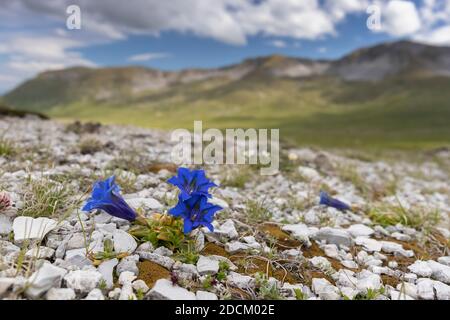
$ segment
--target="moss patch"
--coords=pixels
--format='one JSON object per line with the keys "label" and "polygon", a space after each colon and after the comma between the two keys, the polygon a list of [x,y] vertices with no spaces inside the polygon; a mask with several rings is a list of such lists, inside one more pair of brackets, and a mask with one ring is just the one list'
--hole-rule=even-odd
{"label": "moss patch", "polygon": [[226,257],[228,258],[230,256],[228,252],[222,247],[214,243],[210,242],[206,244],[204,248],[201,252],[201,254],[206,256],[211,255],[216,255]]}
{"label": "moss patch", "polygon": [[149,288],[152,288],[157,280],[162,279],[170,279],[170,271],[165,268],[157,264],[150,261],[143,261],[138,264],[139,274],[138,279],[142,280],[146,283]]}
{"label": "moss patch", "polygon": [[295,248],[299,247],[302,243],[299,241],[291,238],[291,236],[287,233],[281,230],[281,229],[278,225],[269,223],[265,223],[260,226],[259,229],[262,232],[266,235],[275,238],[277,241],[277,246],[282,248],[283,249],[291,248]]}
{"label": "moss patch", "polygon": [[270,262],[264,259],[255,257],[247,258],[242,255],[236,255],[231,257],[230,256],[230,260],[238,266],[238,273],[249,275],[254,275],[255,273],[259,273],[268,274],[269,277],[273,277],[280,281],[289,283],[294,284],[300,282],[300,277],[288,271],[287,273],[281,268],[277,268],[273,266]]}

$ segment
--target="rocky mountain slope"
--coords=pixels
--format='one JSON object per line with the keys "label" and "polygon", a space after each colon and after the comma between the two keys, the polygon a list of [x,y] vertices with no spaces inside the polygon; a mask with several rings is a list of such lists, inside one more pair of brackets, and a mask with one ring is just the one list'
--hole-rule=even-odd
{"label": "rocky mountain slope", "polygon": [[241,63],[217,69],[192,69],[170,72],[141,67],[91,68],[78,67],[41,73],[37,77],[26,82],[5,95],[4,99],[6,103],[15,107],[26,109],[38,107],[44,110],[59,105],[63,105],[86,100],[101,102],[131,101],[145,93],[159,92],[187,84],[205,81],[219,81],[222,86],[240,80],[293,78],[298,79],[332,76],[345,81],[380,81],[392,76],[450,76],[450,48],[429,46],[405,41],[400,41],[358,50],[336,61],[319,61],[281,56],[277,55],[246,60]]}
{"label": "rocky mountain slope", "polygon": [[[127,202],[147,217],[158,220],[176,201],[176,188],[167,183],[167,179],[175,174],[176,167],[169,161],[173,144],[166,132],[128,127],[73,123],[69,125],[32,118],[0,118],[0,187],[0,299],[85,299],[92,300],[115,299],[351,299],[450,299],[450,227],[449,150],[441,150],[432,155],[387,159],[371,159],[304,148],[283,149],[280,173],[273,176],[260,176],[255,168],[248,166],[204,166],[207,176],[220,186],[213,191],[213,201],[224,208],[216,216],[214,233],[200,228],[188,236],[191,245],[184,247],[172,239],[171,245],[160,245],[157,239],[130,236],[134,227],[128,221],[112,217],[102,211],[87,213],[79,210],[96,180],[115,174]],[[321,190],[351,205],[353,210],[343,212],[318,203]]]}

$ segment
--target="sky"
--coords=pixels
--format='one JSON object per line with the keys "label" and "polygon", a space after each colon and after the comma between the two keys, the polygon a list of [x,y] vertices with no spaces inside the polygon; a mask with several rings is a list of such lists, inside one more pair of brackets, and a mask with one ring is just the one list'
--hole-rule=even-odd
{"label": "sky", "polygon": [[[132,65],[138,65],[167,70],[216,67],[237,63],[246,58],[276,54],[317,59],[336,59],[356,49],[384,42],[405,39],[429,44],[450,46],[450,0],[163,0],[3,0],[0,9],[0,95],[41,72],[76,66],[98,67]],[[79,21],[79,29],[68,28],[68,20],[70,26]],[[79,6],[79,13],[72,11],[71,5]]]}

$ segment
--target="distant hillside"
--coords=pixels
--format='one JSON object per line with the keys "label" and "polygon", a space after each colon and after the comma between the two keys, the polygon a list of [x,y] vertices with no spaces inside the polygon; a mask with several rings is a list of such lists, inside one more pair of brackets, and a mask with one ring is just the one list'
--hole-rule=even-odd
{"label": "distant hillside", "polygon": [[29,110],[42,112],[59,118],[89,120],[164,128],[191,127],[193,120],[203,120],[206,126],[223,128],[232,127],[271,127],[280,128],[282,138],[298,143],[337,146],[401,146],[408,147],[441,145],[450,143],[450,49],[401,41],[358,50],[336,61],[318,61],[280,56],[271,56],[245,60],[241,63],[217,69],[193,69],[176,72],[168,72],[140,67],[126,67],[93,69],[80,67],[42,73],[35,78],[25,82],[3,97],[4,101],[18,110]]}

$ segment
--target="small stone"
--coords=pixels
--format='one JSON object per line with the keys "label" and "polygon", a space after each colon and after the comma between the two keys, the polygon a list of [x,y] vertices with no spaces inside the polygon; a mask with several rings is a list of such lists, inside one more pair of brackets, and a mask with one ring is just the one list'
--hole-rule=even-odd
{"label": "small stone", "polygon": [[114,247],[114,251],[117,253],[132,253],[136,250],[137,246],[137,242],[135,240],[130,234],[124,231],[119,229],[120,230],[116,230],[113,234]]}
{"label": "small stone", "polygon": [[229,239],[236,239],[239,235],[235,227],[233,220],[229,219],[227,219],[224,223],[214,230],[214,234],[225,237]]}
{"label": "small stone", "polygon": [[91,290],[85,299],[86,300],[105,300],[105,298],[101,290],[97,288]]}
{"label": "small stone", "polygon": [[118,264],[118,260],[119,259],[116,258],[105,261],[104,261],[99,265],[98,270],[101,273],[104,280],[106,284],[106,289],[111,289],[113,286],[113,271],[114,267]]}
{"label": "small stone", "polygon": [[153,253],[158,254],[162,256],[172,256],[173,254],[173,252],[167,248],[163,246],[156,248]]}
{"label": "small stone", "polygon": [[445,257],[440,257],[437,259],[439,263],[444,264],[442,265],[450,266],[450,256],[443,256]]}
{"label": "small stone", "polygon": [[329,281],[323,278],[313,278],[312,281],[312,291],[318,295],[320,299],[325,300],[337,300],[341,299],[341,297],[339,289],[331,284]]}
{"label": "small stone", "polygon": [[77,297],[74,290],[70,288],[51,288],[46,294],[46,296],[45,296],[47,300],[73,300]]}
{"label": "small stone", "polygon": [[139,251],[139,255],[141,259],[148,260],[158,264],[166,268],[167,269],[171,270],[175,262],[172,258],[164,256],[159,255],[154,253],[140,252]]}
{"label": "small stone", "polygon": [[368,237],[374,233],[374,230],[371,228],[365,225],[361,224],[353,224],[355,225],[351,225],[347,230],[354,238],[362,236],[363,237]]}
{"label": "small stone", "polygon": [[415,299],[408,295],[402,292],[401,292],[394,290],[390,290],[389,295],[390,293],[391,300],[415,300]]}
{"label": "small stone", "polygon": [[388,263],[388,267],[394,269],[398,267],[398,263],[395,261],[389,261]]}
{"label": "small stone", "polygon": [[14,285],[15,281],[15,279],[13,278],[0,278],[0,298]]}
{"label": "small stone", "polygon": [[398,232],[395,232],[390,235],[397,240],[402,241],[411,241],[411,236]]}
{"label": "small stone", "polygon": [[195,300],[196,298],[195,294],[177,285],[173,285],[171,281],[166,279],[159,279],[155,284],[153,288],[150,290],[146,296],[147,299],[154,300]]}
{"label": "small stone", "polygon": [[14,219],[13,225],[14,239],[16,241],[20,241],[28,239],[34,239],[41,240],[51,231],[57,226],[57,222],[54,220],[42,217],[36,218],[21,216]]}
{"label": "small stone", "polygon": [[149,287],[147,285],[144,281],[139,279],[140,280],[135,280],[132,284],[133,289],[137,291],[142,291],[140,292],[147,293],[149,291]]}
{"label": "small stone", "polygon": [[115,300],[119,299],[121,293],[121,289],[119,288],[114,288],[116,289],[112,290],[108,293],[108,297],[111,299]]}
{"label": "small stone", "polygon": [[227,277],[227,282],[234,286],[239,287],[237,288],[245,289],[253,287],[255,284],[255,279],[249,276],[239,274],[239,273],[234,272],[230,272]]}
{"label": "small stone", "polygon": [[418,295],[417,294],[417,286],[413,284],[406,282],[402,282],[404,283],[399,283],[396,288],[398,291],[403,292],[409,296],[410,296],[415,299],[417,299]]}
{"label": "small stone", "polygon": [[[230,253],[235,253],[240,251],[244,251],[253,249],[259,249],[259,247],[257,248],[253,245],[251,245],[247,243],[243,243],[238,241],[230,241],[232,242],[227,242],[225,245],[225,250]],[[260,246],[259,243],[255,243],[259,246]]]}
{"label": "small stone", "polygon": [[139,260],[139,255],[132,255],[124,258],[119,263],[116,268],[116,274],[119,275],[124,272],[127,271],[132,272],[133,274],[137,276],[139,274],[139,270],[137,264]]}
{"label": "small stone", "polygon": [[322,228],[315,234],[314,238],[317,240],[321,241],[325,241],[330,244],[341,245],[343,245],[349,247],[352,245],[352,239],[350,235],[346,230],[327,227],[323,227],[325,228]]}
{"label": "small stone", "polygon": [[121,300],[137,300],[137,298],[133,291],[132,284],[128,282],[122,286],[120,294],[118,299]]}
{"label": "small stone", "polygon": [[380,276],[376,274],[371,273],[359,279],[356,285],[356,288],[362,293],[366,293],[369,289],[374,290],[378,290],[381,288],[382,284],[381,278]]}
{"label": "small stone", "polygon": [[11,218],[5,215],[0,215],[0,235],[8,235],[13,229],[12,225]]}
{"label": "small stone", "polygon": [[309,262],[313,265],[313,267],[317,268],[321,270],[330,270],[331,268],[331,263],[325,257],[317,256],[310,259],[309,258]]}
{"label": "small stone", "polygon": [[54,256],[55,250],[53,249],[48,247],[40,246],[41,247],[36,247],[28,250],[25,255],[27,257],[38,259],[49,259]]}
{"label": "small stone", "polygon": [[32,274],[28,281],[27,288],[25,294],[30,298],[35,299],[39,297],[53,287],[60,287],[61,280],[67,271],[64,269],[54,266],[46,261],[39,269]]}
{"label": "small stone", "polygon": [[298,172],[301,176],[309,181],[316,181],[321,179],[319,172],[312,168],[303,166],[299,166],[297,170],[298,170]]}
{"label": "small stone", "polygon": [[450,267],[437,262],[432,260],[428,260],[428,265],[432,271],[431,277],[436,280],[440,281],[447,284],[450,284]]}
{"label": "small stone", "polygon": [[282,227],[282,230],[291,233],[294,238],[300,241],[307,243],[309,242],[309,238],[312,234],[311,230],[304,224],[299,223],[301,224],[296,224],[286,225]]}
{"label": "small stone", "polygon": [[414,273],[420,277],[430,277],[433,271],[432,270],[426,261],[417,260],[411,265],[407,267],[410,271]]}
{"label": "small stone", "polygon": [[144,198],[134,198],[125,200],[127,201],[127,202],[131,207],[136,209],[141,208],[149,210],[159,210],[163,208],[162,204],[158,201],[155,199],[148,197]]}
{"label": "small stone", "polygon": [[126,271],[126,272],[121,273],[118,280],[119,284],[123,286],[129,284],[131,284],[136,278],[136,276],[131,272]]}
{"label": "small stone", "polygon": [[349,260],[344,260],[340,262],[342,263],[341,264],[345,267],[351,269],[356,269],[358,268],[358,264],[356,262]]}
{"label": "small stone", "polygon": [[331,258],[335,259],[339,259],[339,252],[338,247],[334,244],[327,244],[329,245],[325,245],[323,248],[325,255]]}
{"label": "small stone", "polygon": [[417,293],[419,298],[421,299],[430,300],[434,300],[435,295],[434,292],[434,281],[430,279],[424,278],[422,278],[417,280]]}
{"label": "small stone", "polygon": [[218,300],[218,298],[216,294],[209,292],[200,290],[196,292],[196,296],[197,300]]}
{"label": "small stone", "polygon": [[358,292],[359,291],[352,288],[348,287],[343,287],[339,289],[343,296],[344,296],[348,299],[352,300],[357,296]]}
{"label": "small stone", "polygon": [[434,289],[436,293],[436,296],[438,300],[450,300],[450,286],[445,284],[438,281],[435,281],[433,285]]}
{"label": "small stone", "polygon": [[211,259],[210,257],[204,256],[200,256],[197,263],[197,269],[199,274],[202,275],[207,275],[207,274],[211,275],[216,274],[219,270],[219,263],[217,259]]}
{"label": "small stone", "polygon": [[382,247],[382,243],[381,242],[374,239],[369,238],[365,237],[358,237],[356,238],[355,239],[355,244],[362,246],[363,246],[364,249],[369,252],[377,252],[381,251]]}
{"label": "small stone", "polygon": [[71,288],[78,292],[83,293],[87,293],[91,291],[98,286],[99,283],[102,278],[102,274],[97,271],[91,270],[74,270],[76,271],[71,271],[63,278],[66,282],[68,288]]}

